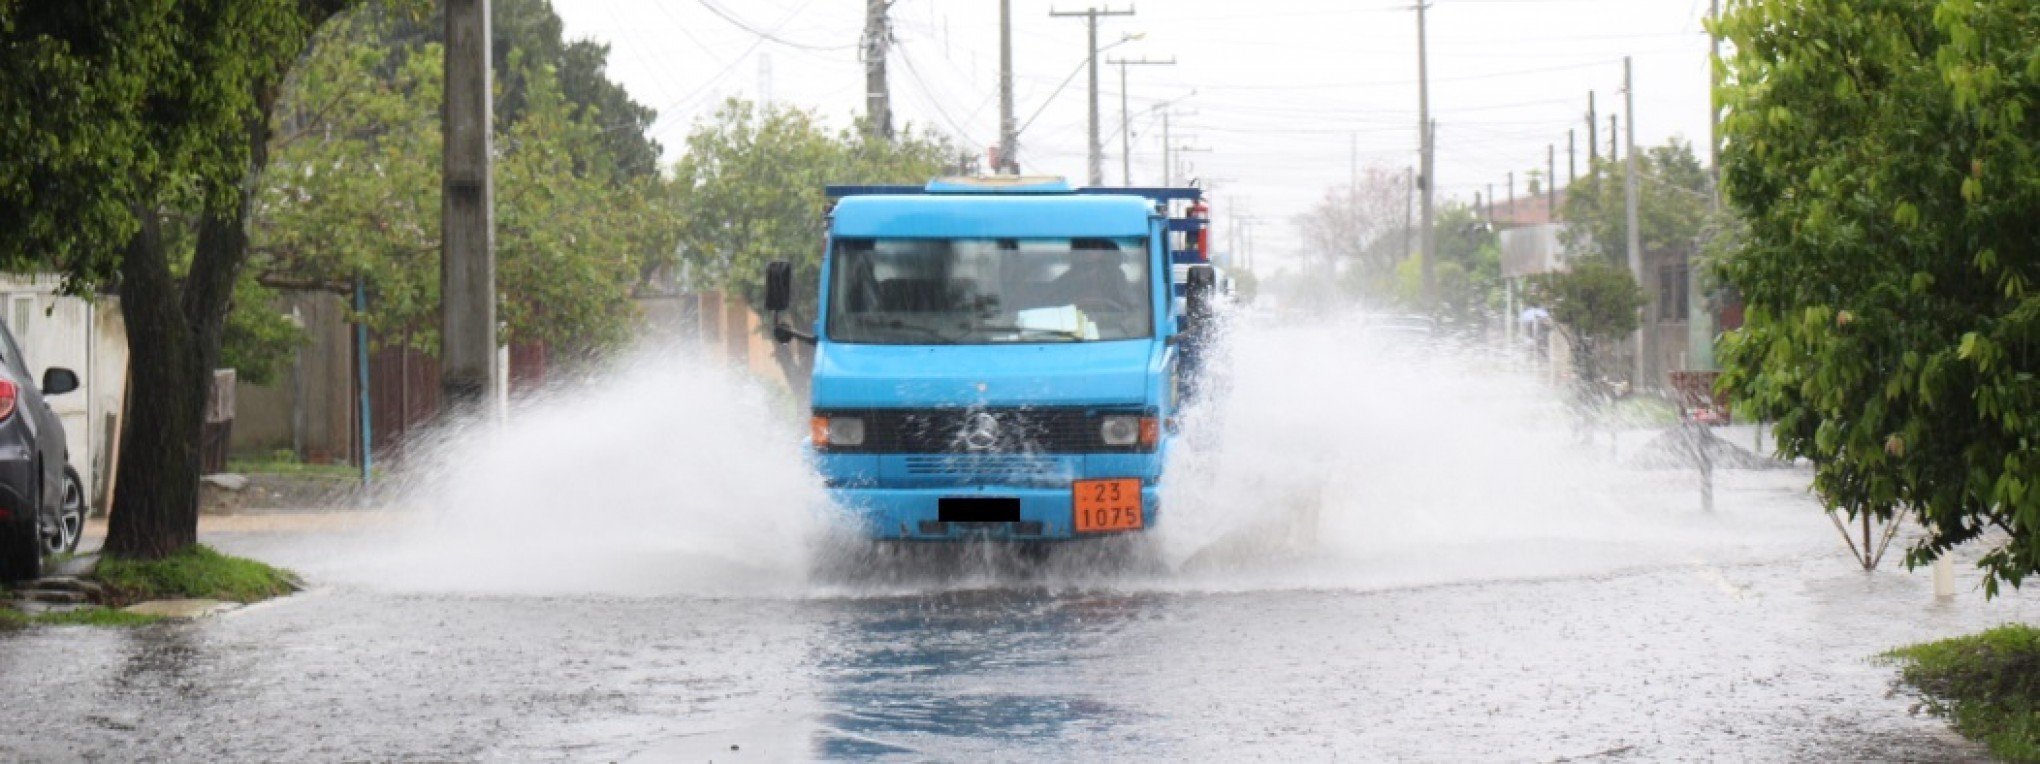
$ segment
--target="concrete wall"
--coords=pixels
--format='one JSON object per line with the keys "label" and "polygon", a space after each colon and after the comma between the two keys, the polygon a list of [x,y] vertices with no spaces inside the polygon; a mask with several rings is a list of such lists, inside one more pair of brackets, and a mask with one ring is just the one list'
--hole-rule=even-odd
{"label": "concrete wall", "polygon": [[328,292],[286,292],[281,301],[290,315],[305,329],[306,339],[283,375],[271,386],[256,385],[243,381],[236,384],[237,410],[229,448],[235,454],[262,455],[288,449],[304,460],[322,463],[347,463],[353,458],[356,438],[352,404],[354,365],[352,341],[343,298]]}
{"label": "concrete wall", "polygon": [[80,376],[81,388],[76,392],[47,399],[64,423],[71,465],[87,482],[96,506],[103,506],[102,498],[110,480],[116,428],[123,409],[127,372],[127,346],[124,325],[116,297],[90,298],[59,295],[61,280],[54,276],[0,275],[0,315],[21,345],[35,384],[49,367],[70,368]]}

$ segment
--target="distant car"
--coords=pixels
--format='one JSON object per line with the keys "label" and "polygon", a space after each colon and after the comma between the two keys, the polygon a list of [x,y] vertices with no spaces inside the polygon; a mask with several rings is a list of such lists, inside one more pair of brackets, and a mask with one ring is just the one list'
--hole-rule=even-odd
{"label": "distant car", "polygon": [[1368,317],[1360,328],[1363,337],[1388,343],[1405,343],[1415,346],[1421,346],[1429,343],[1438,336],[1437,322],[1429,317],[1408,315],[1379,315]]}
{"label": "distant car", "polygon": [[75,551],[87,512],[82,482],[68,464],[68,448],[61,420],[45,401],[45,396],[67,394],[79,388],[78,376],[69,369],[53,367],[46,370],[39,386],[31,383],[27,363],[10,331],[0,325],[0,581],[21,581],[41,577],[45,556]]}

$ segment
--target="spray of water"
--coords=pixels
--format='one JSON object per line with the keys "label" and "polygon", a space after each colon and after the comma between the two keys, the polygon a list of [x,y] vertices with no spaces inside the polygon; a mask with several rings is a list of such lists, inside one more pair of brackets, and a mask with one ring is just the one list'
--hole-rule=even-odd
{"label": "spray of water", "polygon": [[984,548],[930,560],[878,554],[852,537],[799,452],[799,425],[790,405],[760,383],[717,362],[663,347],[520,404],[507,426],[479,425],[424,446],[396,500],[403,521],[363,542],[365,549],[311,568],[316,576],[396,589],[524,594],[821,596],[1015,584],[1128,589],[1377,588],[1508,577],[1582,574],[1740,554],[1774,554],[1821,536],[1816,513],[1790,501],[1701,512],[1688,474],[1620,467],[1602,439],[1583,446],[1557,394],[1533,371],[1484,352],[1459,352],[1374,331],[1360,316],[1289,322],[1238,321],[1171,459],[1160,526],[1137,544],[1089,545],[1041,565],[1031,554]]}
{"label": "spray of water", "polygon": [[[1242,321],[1233,331],[1212,396],[1190,416],[1193,434],[1175,456],[1165,498],[1168,516],[1156,539],[1175,573],[1171,586],[1225,588],[1286,587],[1374,588],[1508,577],[1569,575],[1799,550],[1810,535],[1769,533],[1780,526],[1813,528],[1819,517],[1793,502],[1744,503],[1713,514],[1699,512],[1696,477],[1685,470],[1637,470],[1616,460],[1611,431],[1584,428],[1540,369],[1510,356],[1392,333],[1360,314],[1282,323]],[[1622,432],[1634,448],[1657,436],[1650,430]]]}
{"label": "spray of water", "polygon": [[407,479],[389,494],[402,520],[334,574],[375,586],[403,589],[527,594],[764,595],[799,591],[812,550],[835,532],[834,516],[817,478],[798,453],[799,426],[768,389],[722,363],[667,347],[579,378],[557,382],[547,391],[518,403],[506,426],[484,422],[448,432],[411,449],[423,455],[406,466]]}

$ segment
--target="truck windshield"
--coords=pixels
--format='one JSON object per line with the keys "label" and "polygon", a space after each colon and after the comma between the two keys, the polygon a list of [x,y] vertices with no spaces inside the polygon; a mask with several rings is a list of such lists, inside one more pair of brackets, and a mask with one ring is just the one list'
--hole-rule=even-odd
{"label": "truck windshield", "polygon": [[1143,238],[1015,239],[902,239],[844,238],[836,241],[825,331],[832,341],[883,344],[982,344],[1020,342],[1073,342],[1140,338],[1152,335],[1150,265]]}

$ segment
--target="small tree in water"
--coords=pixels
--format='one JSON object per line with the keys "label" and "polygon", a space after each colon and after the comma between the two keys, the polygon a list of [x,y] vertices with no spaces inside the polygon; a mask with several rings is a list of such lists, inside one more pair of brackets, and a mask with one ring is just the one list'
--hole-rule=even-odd
{"label": "small tree in water", "polygon": [[1527,295],[1530,304],[1543,306],[1571,345],[1577,378],[1576,393],[1583,408],[1608,397],[1599,361],[1602,351],[1610,341],[1617,341],[1637,328],[1645,296],[1627,271],[1598,258],[1585,258],[1573,263],[1568,271],[1540,274],[1530,278]]}

